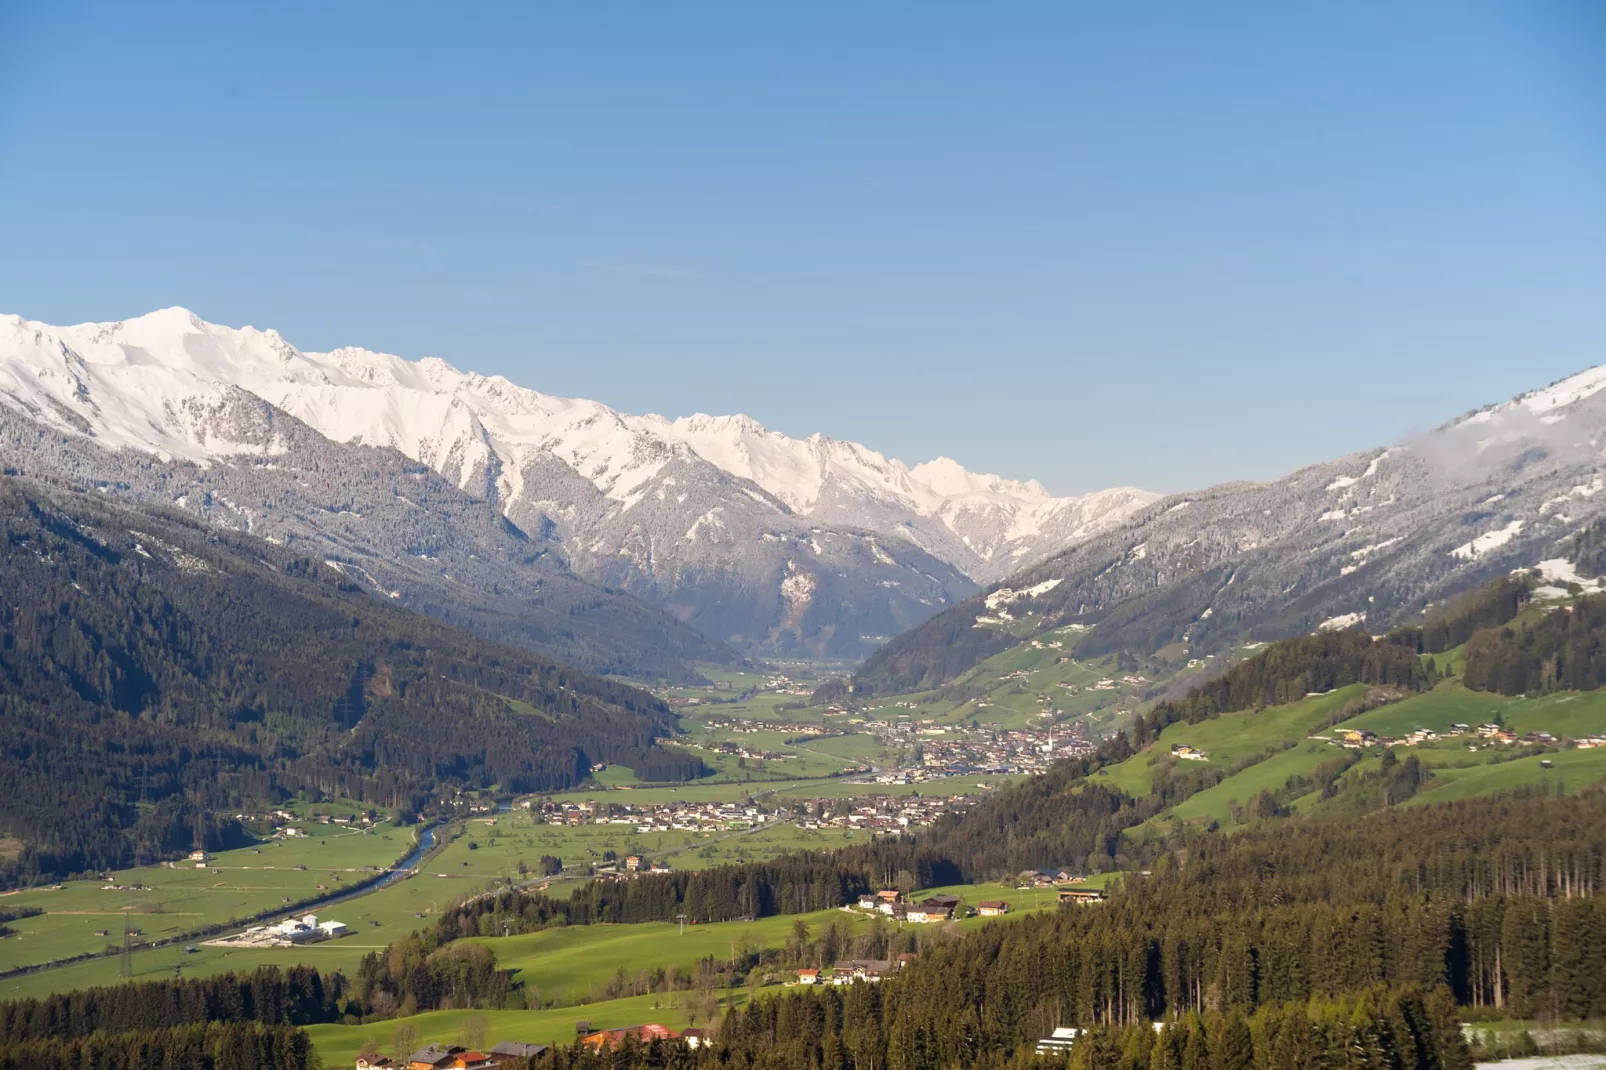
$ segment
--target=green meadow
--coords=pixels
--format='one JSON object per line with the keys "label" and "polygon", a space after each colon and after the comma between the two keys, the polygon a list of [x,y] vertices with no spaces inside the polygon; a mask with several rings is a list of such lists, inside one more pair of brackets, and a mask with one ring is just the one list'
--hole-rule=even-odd
{"label": "green meadow", "polygon": [[[140,930],[136,942],[166,939],[232,922],[354,885],[393,865],[412,848],[413,830],[385,825],[366,833],[336,825],[306,824],[306,838],[266,841],[258,845],[219,853],[201,868],[189,861],[117,871],[109,881],[79,880],[5,894],[0,902],[9,907],[38,907],[46,913],[10,923],[16,934],[0,940],[0,970],[58,960],[121,945],[124,915],[132,928]],[[108,890],[108,885],[138,886],[137,890]]]}
{"label": "green meadow", "polygon": [[[1417,806],[1483,796],[1527,788],[1542,788],[1559,793],[1574,792],[1606,779],[1606,748],[1582,750],[1575,749],[1454,768],[1436,768],[1430,784],[1402,805]],[[1541,768],[1541,761],[1551,762],[1551,768]]]}
{"label": "green meadow", "polygon": [[[640,848],[678,868],[699,868],[732,862],[768,859],[793,850],[829,848],[851,842],[847,830],[804,830],[785,824],[746,832],[638,834],[633,826],[603,825],[564,827],[540,824],[518,811],[464,821],[438,830],[443,845],[412,876],[358,898],[317,910],[320,915],[347,923],[350,936],[296,948],[240,949],[199,944],[193,953],[179,945],[137,950],[131,956],[134,979],[210,975],[231,970],[248,971],[260,965],[308,962],[324,970],[353,971],[362,957],[432,921],[450,902],[516,881],[534,881],[540,856],[551,853],[575,871],[600,862],[609,849],[621,857]],[[388,844],[383,865],[394,863],[410,846],[412,831],[386,827],[373,837],[286,843],[282,861],[267,844],[255,859],[274,856],[275,871],[251,871],[253,882],[270,872],[312,883],[328,881],[328,869],[295,870],[296,859],[339,856],[352,864],[361,858],[350,853],[365,844]],[[0,1000],[116,983],[120,978],[120,957],[116,955],[0,980]],[[46,932],[65,931],[52,946],[102,950],[109,939],[68,940],[79,935],[72,927],[110,929],[120,945],[121,916],[94,917],[60,913],[13,923],[20,931],[31,925]],[[230,919],[220,900],[209,907],[211,915],[148,914],[133,921],[153,939],[165,935],[145,919],[164,919],[162,925],[184,925],[184,931]],[[168,901],[179,904],[189,881],[221,879],[207,871],[151,867],[155,875],[173,881]],[[588,877],[575,873],[549,881],[548,894],[564,895]],[[16,956],[31,937],[24,935],[0,940],[0,951]],[[281,904],[276,888],[251,894],[266,898],[259,910]],[[27,896],[63,896],[69,889],[58,892],[39,890],[4,899],[8,902]],[[63,957],[54,953],[30,960],[13,959],[16,966]],[[520,877],[518,862],[525,862],[529,875]],[[46,937],[35,935],[34,944],[45,945]],[[220,896],[218,889],[204,889],[210,897]],[[85,888],[72,890],[73,895],[89,895]]]}
{"label": "green meadow", "polygon": [[1559,738],[1606,734],[1606,691],[1557,693],[1533,698],[1511,697],[1469,690],[1452,681],[1424,694],[1416,695],[1347,720],[1342,727],[1369,730],[1381,736],[1399,737],[1421,728],[1444,734],[1456,722],[1473,726],[1498,720],[1517,734],[1544,730]]}
{"label": "green meadow", "polygon": [[[1332,717],[1365,693],[1364,685],[1354,685],[1283,706],[1221,715],[1195,724],[1180,722],[1167,726],[1156,743],[1128,760],[1096,774],[1093,780],[1136,797],[1152,791],[1154,762],[1170,759],[1172,745],[1185,744],[1207,754],[1206,765],[1223,767],[1270,750],[1279,750],[1285,741],[1300,741],[1327,728]],[[1204,805],[1220,802],[1223,807],[1229,795],[1219,793]],[[1238,779],[1235,775],[1211,790],[1219,792]],[[1285,765],[1304,765],[1305,759],[1286,759]],[[1252,798],[1259,788],[1238,798]],[[1244,773],[1262,777],[1254,772],[1254,765]]]}
{"label": "green meadow", "polygon": [[[494,1011],[461,1010],[424,1012],[405,1018],[359,1025],[314,1025],[307,1030],[325,1067],[350,1066],[364,1047],[371,1044],[393,1058],[401,1056],[394,1041],[397,1028],[404,1023],[413,1030],[418,1046],[430,1043],[456,1044],[463,1035],[465,1025],[476,1019],[484,1019],[487,1046],[504,1041],[565,1045],[576,1039],[575,1022],[587,1020],[596,1030],[657,1022],[678,1030],[690,1025],[689,1016],[696,1013],[692,992],[678,992],[625,998],[577,1007],[536,1010]],[[744,991],[730,994],[739,1003],[746,1001]]]}

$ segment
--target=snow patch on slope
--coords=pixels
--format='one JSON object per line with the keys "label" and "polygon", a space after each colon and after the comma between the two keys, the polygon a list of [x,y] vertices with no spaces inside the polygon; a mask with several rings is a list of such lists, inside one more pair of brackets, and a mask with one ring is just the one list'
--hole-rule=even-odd
{"label": "snow patch on slope", "polygon": [[1510,522],[1502,528],[1481,535],[1451,550],[1451,555],[1464,560],[1470,560],[1507,544],[1522,531],[1525,524],[1524,520],[1518,519]]}

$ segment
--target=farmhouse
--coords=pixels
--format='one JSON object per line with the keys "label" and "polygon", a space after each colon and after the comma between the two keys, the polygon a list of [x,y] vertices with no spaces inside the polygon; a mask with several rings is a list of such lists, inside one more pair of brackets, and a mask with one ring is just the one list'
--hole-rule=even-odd
{"label": "farmhouse", "polygon": [[1062,888],[1058,894],[1058,900],[1061,905],[1069,903],[1078,904],[1096,903],[1101,901],[1105,898],[1103,890],[1097,889],[1078,889]]}
{"label": "farmhouse", "polygon": [[892,963],[887,960],[844,960],[834,963],[832,983],[836,985],[851,984],[859,981],[878,982],[892,969]]}
{"label": "farmhouse", "polygon": [[522,1060],[535,1058],[548,1050],[546,1045],[524,1043],[515,1041],[503,1041],[494,1046],[487,1054],[491,1061],[500,1067]]}
{"label": "farmhouse", "polygon": [[820,969],[809,968],[807,969],[799,969],[797,972],[797,982],[800,984],[812,985],[818,983],[819,979]]}
{"label": "farmhouse", "polygon": [[[497,1064],[482,1053],[455,1046],[446,1048],[434,1043],[409,1055],[405,1065],[408,1070],[492,1070]],[[363,1066],[359,1060],[358,1067]]]}
{"label": "farmhouse", "polygon": [[585,1035],[581,1041],[594,1051],[613,1050],[623,1045],[627,1038],[633,1038],[645,1043],[655,1039],[676,1039],[681,1035],[658,1023],[647,1024],[595,1032]]}
{"label": "farmhouse", "polygon": [[981,901],[978,905],[978,913],[982,916],[1000,916],[1008,913],[1010,908],[1007,901]]}

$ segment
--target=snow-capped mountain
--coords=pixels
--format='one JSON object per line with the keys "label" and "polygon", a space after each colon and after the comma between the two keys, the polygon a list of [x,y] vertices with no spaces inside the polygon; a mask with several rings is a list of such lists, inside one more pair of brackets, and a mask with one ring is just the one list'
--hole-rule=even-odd
{"label": "snow-capped mountain", "polygon": [[1361,626],[1377,632],[1419,616],[1430,605],[1512,569],[1536,568],[1565,581],[1575,536],[1606,514],[1606,367],[1602,365],[1395,444],[1301,469],[1273,482],[1228,484],[1162,499],[1141,510],[1119,529],[1105,532],[1012,575],[990,590],[946,611],[876,653],[857,679],[868,689],[891,691],[937,684],[1019,641],[1024,617],[1033,613],[1044,629],[1078,624],[1089,631],[1077,646],[1078,655],[1165,652],[1166,657],[1201,657],[1249,640],[1270,640],[1326,628]]}
{"label": "snow-capped mountain", "polygon": [[624,415],[596,402],[554,397],[427,358],[417,362],[352,347],[321,353],[299,351],[275,331],[217,326],[175,307],[123,322],[57,327],[0,315],[0,404],[58,433],[207,470],[251,465],[258,476],[291,450],[290,430],[269,431],[255,399],[337,445],[389,448],[424,465],[527,532],[553,540],[576,574],[654,601],[710,635],[758,649],[853,656],[998,576],[1117,525],[1155,496],[1127,488],[1074,498],[1053,498],[1040,485],[972,474],[946,458],[911,467],[861,446],[820,436],[793,440],[742,416],[678,418]]}

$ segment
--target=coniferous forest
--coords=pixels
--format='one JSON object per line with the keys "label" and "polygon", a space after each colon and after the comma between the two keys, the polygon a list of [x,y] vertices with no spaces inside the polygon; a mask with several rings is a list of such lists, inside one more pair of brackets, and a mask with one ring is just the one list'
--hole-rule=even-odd
{"label": "coniferous forest", "polygon": [[181,517],[130,513],[80,494],[46,493],[7,478],[0,482],[0,764],[8,789],[0,799],[0,827],[28,844],[21,857],[0,863],[0,884],[148,862],[196,847],[214,849],[238,842],[239,827],[216,815],[302,793],[325,793],[412,812],[437,795],[496,784],[511,792],[571,787],[599,760],[634,765],[648,776],[682,780],[699,774],[700,761],[653,745],[674,730],[674,717],[662,703],[642,691],[562,666],[528,650],[493,644],[376,599],[348,572],[248,537],[223,534]]}
{"label": "coniferous forest", "polygon": [[[610,1054],[611,1066],[745,1066],[901,1070],[1030,1065],[1036,1039],[1066,1025],[1082,1032],[1070,1065],[1145,1070],[1150,1067],[1468,1067],[1457,1019],[1471,1007],[1515,1017],[1582,1019],[1606,1014],[1606,894],[1606,791],[1561,798],[1538,793],[1376,813],[1364,820],[1335,819],[1178,834],[1144,871],[1129,870],[1110,899],[922,942],[920,956],[880,985],[774,994],[731,1013],[713,1045],[703,1050],[633,1048]],[[253,1024],[260,1044],[302,1024],[387,1015],[404,1003],[413,1008],[505,1006],[515,985],[484,945],[456,941],[519,920],[527,927],[570,922],[561,908],[540,914],[536,898],[510,894],[468,903],[365,965],[356,978],[321,977],[311,969],[121,986],[0,1005],[0,1042],[13,1046],[92,1044],[155,1029],[194,1045],[200,1023]],[[553,1066],[603,1066],[576,1052],[558,1052],[548,1059]]]}

